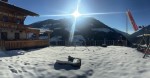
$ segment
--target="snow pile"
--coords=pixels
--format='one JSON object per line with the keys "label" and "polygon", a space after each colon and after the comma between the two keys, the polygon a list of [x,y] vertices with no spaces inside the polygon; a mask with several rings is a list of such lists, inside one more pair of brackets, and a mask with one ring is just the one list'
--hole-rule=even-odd
{"label": "snow pile", "polygon": [[[0,77],[3,78],[150,78],[150,58],[144,59],[142,58],[143,54],[132,48],[116,46],[108,46],[107,48],[99,47],[94,47],[90,46],[92,47],[49,47],[41,49],[33,50],[29,52],[27,52],[23,55],[14,56],[8,57],[1,57],[0,60]],[[75,69],[71,67],[61,66],[59,66],[55,65],[56,60],[67,60],[68,55],[75,57],[81,58],[82,60],[82,64],[80,69]]]}

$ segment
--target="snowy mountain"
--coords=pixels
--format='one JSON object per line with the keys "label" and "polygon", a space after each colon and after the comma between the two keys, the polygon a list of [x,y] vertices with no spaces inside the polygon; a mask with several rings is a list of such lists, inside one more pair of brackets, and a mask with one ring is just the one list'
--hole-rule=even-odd
{"label": "snowy mountain", "polygon": [[[108,26],[96,19],[91,17],[87,17],[85,18],[81,18],[77,20],[76,25],[75,32],[75,36],[78,35],[82,36],[83,39],[87,41],[92,41],[105,40],[103,39],[110,40],[119,40],[121,39],[126,40],[127,37],[128,39],[128,34],[124,35],[126,34],[118,30],[112,28]],[[50,19],[34,23],[28,26],[31,26],[37,28],[48,29],[53,30],[53,33],[51,35],[52,40],[55,39],[57,38],[57,40],[62,41],[68,41],[69,37],[69,33],[73,24],[73,22],[74,20],[67,18],[69,19],[64,19],[54,20]],[[77,37],[76,39],[78,39]],[[53,38],[54,37],[56,38]]]}
{"label": "snowy mountain", "polygon": [[127,33],[114,28],[113,28],[116,32],[120,33],[128,39],[129,39],[129,36],[131,36]]}

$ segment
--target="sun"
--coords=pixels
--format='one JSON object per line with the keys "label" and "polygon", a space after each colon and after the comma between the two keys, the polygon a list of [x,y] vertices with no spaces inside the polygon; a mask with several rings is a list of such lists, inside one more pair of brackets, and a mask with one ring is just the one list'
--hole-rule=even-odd
{"label": "sun", "polygon": [[76,11],[73,13],[71,14],[76,18],[82,15],[77,11]]}

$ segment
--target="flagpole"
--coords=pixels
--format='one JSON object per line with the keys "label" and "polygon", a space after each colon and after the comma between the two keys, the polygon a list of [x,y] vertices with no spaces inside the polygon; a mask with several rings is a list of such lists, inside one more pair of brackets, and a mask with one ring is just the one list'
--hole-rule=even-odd
{"label": "flagpole", "polygon": [[126,21],[126,33],[128,33],[128,18],[127,13],[125,13]]}
{"label": "flagpole", "polygon": [[[126,24],[126,32],[128,35],[128,19],[127,12],[125,12]],[[126,46],[128,46],[127,37],[126,39]]]}

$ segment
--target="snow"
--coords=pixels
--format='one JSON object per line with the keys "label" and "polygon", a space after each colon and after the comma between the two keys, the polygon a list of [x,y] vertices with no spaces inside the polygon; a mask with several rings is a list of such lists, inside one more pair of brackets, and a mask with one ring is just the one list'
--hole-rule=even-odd
{"label": "snow", "polygon": [[40,33],[48,32],[46,31],[52,32],[52,30],[46,29],[39,29],[40,31]]}
{"label": "snow", "polygon": [[50,41],[52,42],[56,42],[61,41],[62,36],[55,36],[51,38]]}
{"label": "snow", "polygon": [[40,36],[39,39],[42,40],[48,39],[48,36]]}
{"label": "snow", "polygon": [[[127,47],[115,46],[109,46],[105,48],[99,46],[95,47],[94,46],[84,47],[85,46],[69,47],[60,46],[58,47],[50,47],[35,49],[25,51],[23,50],[2,51],[0,51],[1,58],[0,59],[0,77],[3,78],[150,78],[150,58],[148,57],[145,59],[142,58],[143,54],[137,51],[136,49]],[[82,64],[80,69],[74,69],[70,67],[66,67],[62,65],[63,66],[58,67],[55,64],[56,60],[66,60],[69,55],[74,57],[81,58],[82,60]],[[22,55],[16,53],[18,53],[25,53]],[[13,56],[10,55],[14,54],[13,55]]]}
{"label": "snow", "polygon": [[106,32],[109,33],[107,32],[111,32],[113,31],[107,28],[92,28],[92,31],[97,31],[101,32],[101,31]]}
{"label": "snow", "polygon": [[[75,35],[73,39],[73,44],[76,45],[83,45],[83,42],[85,42],[85,38],[81,35]],[[61,37],[62,39],[62,36],[55,36],[51,38],[50,41],[51,42],[55,42],[62,41]],[[40,39],[47,39],[47,37],[42,37],[41,35]]]}
{"label": "snow", "polygon": [[54,30],[59,30],[63,28],[60,27],[56,27],[58,28],[54,28]]}
{"label": "snow", "polygon": [[85,38],[81,35],[75,35],[73,39],[73,44],[76,45],[83,45],[84,41],[85,43]]}

